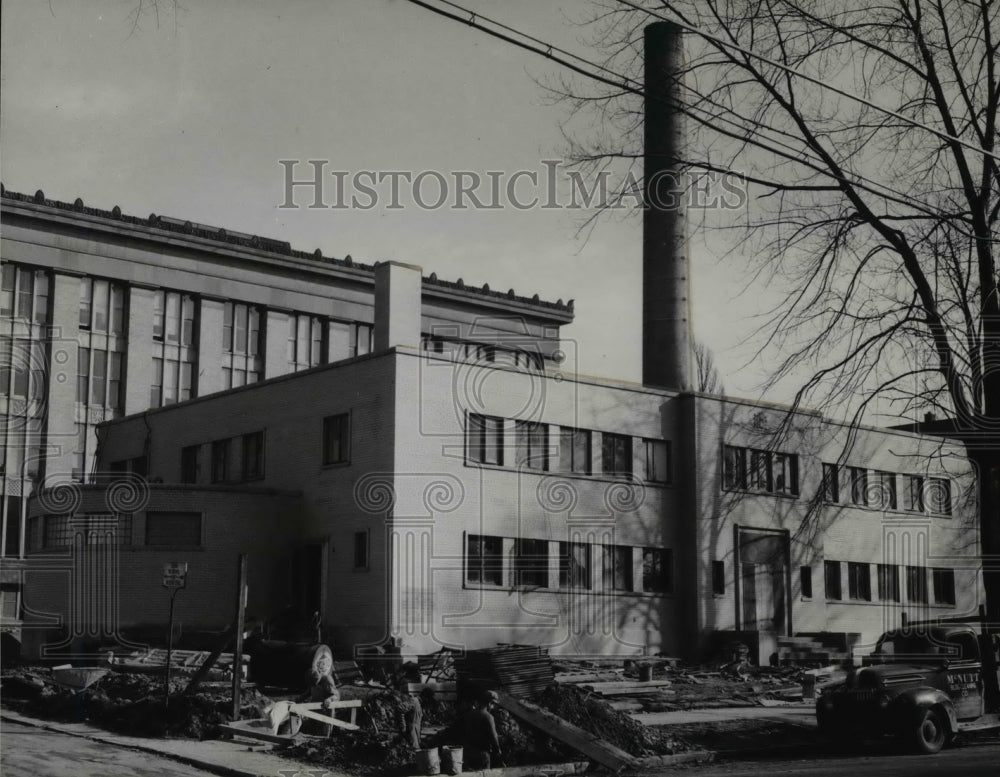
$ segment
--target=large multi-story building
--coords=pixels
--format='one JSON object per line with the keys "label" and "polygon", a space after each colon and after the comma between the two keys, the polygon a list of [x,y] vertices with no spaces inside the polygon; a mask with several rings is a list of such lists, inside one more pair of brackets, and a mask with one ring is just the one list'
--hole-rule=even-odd
{"label": "large multi-story building", "polygon": [[[5,421],[0,432],[0,488],[3,627],[16,630],[20,623],[28,498],[46,484],[84,482],[94,476],[99,423],[371,352],[376,321],[373,266],[292,250],[288,243],[155,215],[142,219],[123,214],[119,208],[100,210],[76,203],[2,191],[2,232],[0,282],[0,407]],[[477,341],[531,338],[534,360],[547,361],[558,346],[560,326],[572,320],[572,306],[438,281],[433,275],[421,281],[420,327],[433,347],[477,348]],[[126,465],[141,475],[140,458]]]}
{"label": "large multi-story building", "polygon": [[[371,347],[327,363],[258,380],[106,421],[97,427],[97,456],[86,485],[52,478],[27,505],[26,645],[31,653],[63,654],[161,627],[167,595],[160,584],[164,563],[188,564],[187,589],[178,597],[177,616],[185,630],[221,630],[231,620],[236,555],[250,554],[249,611],[263,619],[296,607],[304,616],[320,612],[326,638],[342,651],[393,642],[407,653],[525,641],[573,654],[703,653],[718,634],[739,634],[763,661],[790,635],[851,634],[868,643],[901,613],[951,616],[975,610],[981,589],[973,473],[958,444],[900,431],[850,428],[808,412],[673,389],[583,377],[576,372],[571,344],[558,340],[558,325],[570,317],[566,307],[450,288],[456,300],[437,301],[419,268],[388,261],[366,272],[369,309],[355,321],[372,325]],[[149,317],[145,332],[155,333],[160,308],[149,304],[127,318]],[[204,315],[196,328],[199,344],[206,340]]]}

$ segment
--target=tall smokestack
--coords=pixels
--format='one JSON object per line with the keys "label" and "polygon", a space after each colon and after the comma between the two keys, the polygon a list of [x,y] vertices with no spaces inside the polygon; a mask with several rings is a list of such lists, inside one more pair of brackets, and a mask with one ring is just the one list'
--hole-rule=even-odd
{"label": "tall smokestack", "polygon": [[679,390],[691,389],[691,365],[692,357],[689,302],[689,263],[687,251],[686,194],[682,164],[686,125],[679,110],[683,64],[682,30],[670,22],[658,22],[645,27],[645,74],[643,269],[643,384]]}

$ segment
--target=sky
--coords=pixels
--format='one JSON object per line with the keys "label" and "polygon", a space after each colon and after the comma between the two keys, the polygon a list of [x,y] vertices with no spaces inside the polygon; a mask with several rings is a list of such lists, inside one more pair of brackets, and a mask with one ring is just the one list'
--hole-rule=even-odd
{"label": "sky", "polygon": [[[514,206],[505,195],[513,173],[532,170],[541,182],[537,190],[523,174],[512,191],[520,204],[545,195],[546,160],[562,160],[566,147],[560,128],[568,112],[540,86],[561,76],[559,65],[401,0],[164,0],[87,0],[83,2],[5,0],[2,6],[0,176],[6,189],[44,196],[144,216],[154,213],[289,241],[294,248],[367,263],[391,259],[418,265],[441,278],[546,299],[575,300],[576,321],[562,331],[573,343],[580,373],[639,382],[641,374],[641,219],[636,216],[604,219],[592,230],[578,234],[587,211]],[[740,255],[717,233],[706,233],[691,240],[693,330],[713,350],[729,395],[759,398],[765,373],[746,337],[768,296],[765,288],[748,287]],[[581,23],[590,8],[583,0],[467,0],[466,7],[588,58],[596,56]],[[425,173],[417,194],[426,206],[438,199],[438,174],[445,177],[450,205],[456,197],[454,174],[461,170],[480,176],[479,200],[491,203],[490,173],[502,184],[499,208],[419,207],[402,178],[397,207],[392,207],[389,178],[376,188],[377,204],[352,185],[360,171]],[[308,208],[314,197],[302,186],[292,190],[297,208],[287,208],[283,160],[302,160],[291,168],[297,180],[312,175],[306,160],[323,160],[325,205],[338,203],[333,171],[343,172],[345,208]],[[767,393],[771,401],[788,401],[791,390]]]}

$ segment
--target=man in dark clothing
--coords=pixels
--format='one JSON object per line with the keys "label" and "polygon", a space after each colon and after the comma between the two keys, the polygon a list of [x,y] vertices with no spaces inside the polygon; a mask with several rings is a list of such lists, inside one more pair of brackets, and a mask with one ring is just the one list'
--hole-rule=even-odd
{"label": "man in dark clothing", "polygon": [[494,719],[489,710],[493,700],[487,696],[474,698],[469,712],[464,721],[464,761],[467,768],[472,770],[487,769],[491,767],[491,755],[495,755],[498,765],[504,765]]}

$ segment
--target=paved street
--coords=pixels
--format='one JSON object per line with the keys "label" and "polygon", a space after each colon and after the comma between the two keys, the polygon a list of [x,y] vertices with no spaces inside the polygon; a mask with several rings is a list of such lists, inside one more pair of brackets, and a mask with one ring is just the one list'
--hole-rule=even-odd
{"label": "paved street", "polygon": [[146,753],[112,746],[73,736],[4,721],[0,735],[0,768],[6,777],[64,777],[68,775],[83,777],[197,777],[211,774],[185,764]]}
{"label": "paved street", "polygon": [[[814,759],[756,760],[687,767],[683,770],[692,777],[760,777],[765,774],[769,777],[843,777],[849,775],[863,777],[995,777],[1000,769],[1000,743],[950,748],[934,756],[907,755],[885,749],[879,752],[837,757],[821,756]],[[679,772],[674,769],[661,773],[674,775]]]}

